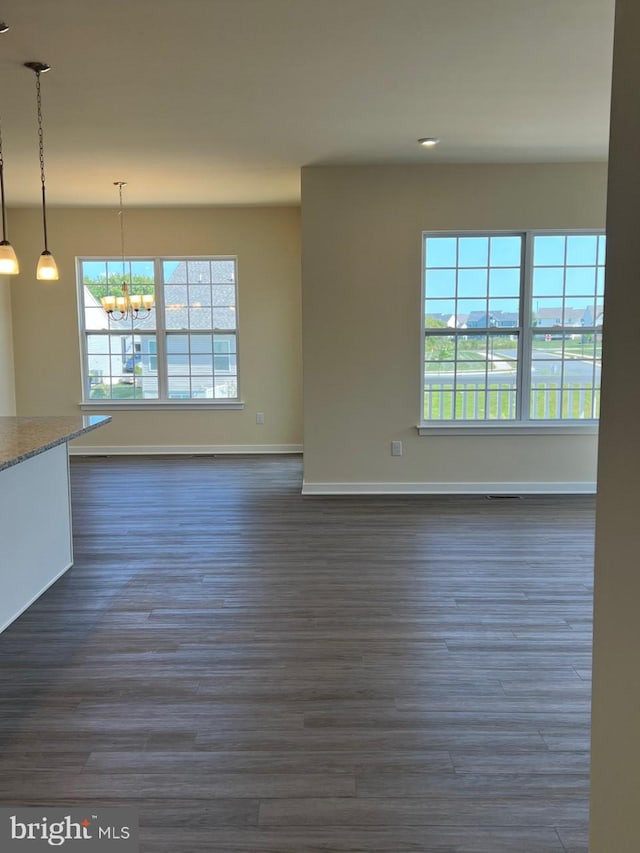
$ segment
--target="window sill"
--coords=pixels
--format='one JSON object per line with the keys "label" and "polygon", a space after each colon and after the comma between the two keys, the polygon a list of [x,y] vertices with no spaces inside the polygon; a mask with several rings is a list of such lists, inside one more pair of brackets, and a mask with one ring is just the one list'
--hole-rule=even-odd
{"label": "window sill", "polygon": [[217,410],[237,411],[245,409],[245,403],[241,401],[227,401],[206,399],[197,400],[118,400],[100,399],[102,400],[88,401],[79,403],[80,411],[105,412],[112,413],[118,411],[161,411],[178,411]]}
{"label": "window sill", "polygon": [[556,421],[496,423],[459,423],[445,422],[429,424],[423,423],[415,427],[420,435],[461,435],[468,436],[491,435],[569,435],[573,434],[586,435],[598,435],[598,421],[567,421],[561,424]]}

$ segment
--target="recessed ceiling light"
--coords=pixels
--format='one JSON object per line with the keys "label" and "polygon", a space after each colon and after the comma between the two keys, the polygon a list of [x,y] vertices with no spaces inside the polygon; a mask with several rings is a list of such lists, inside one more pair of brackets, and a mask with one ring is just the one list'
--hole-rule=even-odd
{"label": "recessed ceiling light", "polygon": [[0,22],[0,33],[4,33],[8,31],[10,26],[3,22]]}
{"label": "recessed ceiling light", "polygon": [[437,138],[431,137],[422,138],[418,139],[418,143],[424,147],[430,148],[435,146],[441,141]]}

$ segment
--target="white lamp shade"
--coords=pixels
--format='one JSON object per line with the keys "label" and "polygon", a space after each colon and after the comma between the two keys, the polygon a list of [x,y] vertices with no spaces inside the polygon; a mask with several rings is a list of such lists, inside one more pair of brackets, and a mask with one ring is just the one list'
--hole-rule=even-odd
{"label": "white lamp shade", "polygon": [[57,265],[53,256],[50,252],[44,251],[40,256],[37,267],[37,280],[56,281],[59,279],[59,275]]}
{"label": "white lamp shade", "polygon": [[15,275],[19,273],[19,265],[17,257],[11,244],[7,241],[0,241],[0,275]]}

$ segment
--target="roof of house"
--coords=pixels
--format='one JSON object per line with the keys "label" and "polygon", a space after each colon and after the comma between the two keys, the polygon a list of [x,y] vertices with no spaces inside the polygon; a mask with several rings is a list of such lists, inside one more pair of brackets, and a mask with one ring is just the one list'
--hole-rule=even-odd
{"label": "roof of house", "polygon": [[[564,307],[560,304],[556,306],[544,307],[535,310],[534,314],[538,325],[567,325],[578,326],[582,324],[587,316],[589,319],[588,326],[593,322],[593,304],[589,303],[584,308]],[[596,320],[603,317],[604,307],[602,303],[598,303],[596,307]]]}
{"label": "roof of house", "polygon": [[[164,285],[164,296],[166,327],[169,331],[186,331],[235,330],[237,324],[235,301],[235,262],[230,259],[216,259],[213,269],[210,260],[181,260]],[[156,330],[156,307],[150,313],[133,321],[134,329],[141,332]]]}
{"label": "roof of house", "polygon": [[518,312],[497,311],[473,311],[468,315],[467,324],[487,323],[490,327],[493,322],[506,322],[518,324],[519,316]]}

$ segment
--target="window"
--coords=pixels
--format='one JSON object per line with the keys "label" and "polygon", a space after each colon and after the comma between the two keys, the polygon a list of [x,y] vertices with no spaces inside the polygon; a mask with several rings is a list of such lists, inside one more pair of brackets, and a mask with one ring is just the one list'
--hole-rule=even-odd
{"label": "window", "polygon": [[422,423],[506,423],[555,424],[597,419],[599,411],[602,329],[604,302],[605,235],[595,233],[424,234],[424,348]]}
{"label": "window", "polygon": [[126,259],[125,274],[132,293],[155,293],[155,306],[146,317],[121,321],[110,319],[101,307],[100,298],[107,293],[119,293],[123,275],[121,259],[79,259],[78,264],[78,284],[83,361],[83,401],[90,404],[100,400],[166,404],[188,401],[223,406],[238,402],[237,293],[236,258],[188,258]]}

